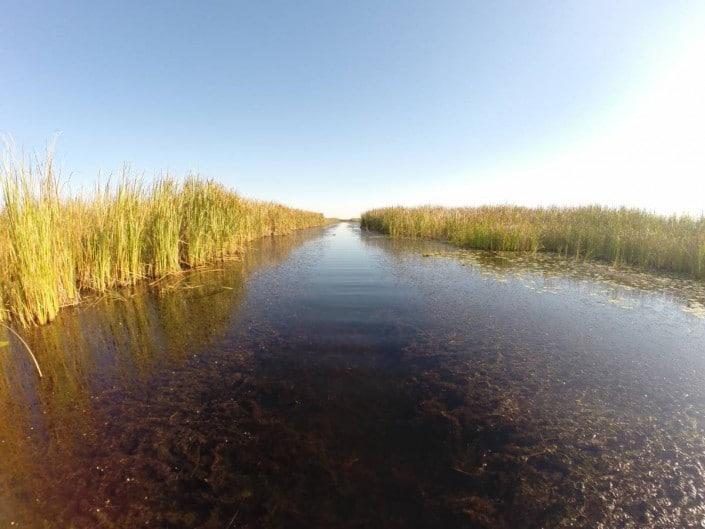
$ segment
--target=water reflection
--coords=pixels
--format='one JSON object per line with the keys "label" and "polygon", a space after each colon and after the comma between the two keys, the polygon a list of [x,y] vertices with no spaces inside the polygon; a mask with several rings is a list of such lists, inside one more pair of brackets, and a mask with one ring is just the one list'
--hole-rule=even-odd
{"label": "water reflection", "polygon": [[[559,527],[689,527],[705,522],[705,325],[681,310],[683,297],[659,288],[625,288],[633,278],[612,284],[602,268],[587,272],[570,263],[512,261],[496,255],[457,253],[438,243],[391,240],[342,224],[294,237],[266,241],[244,261],[174,279],[171,283],[64,313],[56,324],[37,330],[30,338],[48,376],[39,384],[20,348],[2,352],[15,358],[3,363],[0,444],[0,525],[90,527],[450,527],[485,528]],[[604,288],[629,301],[631,309],[605,301]]]}
{"label": "water reflection", "polygon": [[81,307],[65,309],[53,324],[33,329],[26,333],[26,340],[37,356],[45,376],[40,381],[21,344],[8,333],[0,338],[5,344],[0,351],[0,527],[14,523],[38,524],[37,512],[44,510],[54,516],[66,516],[66,520],[73,520],[73,510],[80,508],[70,492],[56,485],[64,480],[79,477],[85,482],[72,484],[79,489],[90,484],[92,471],[102,472],[96,452],[107,450],[106,432],[122,423],[126,429],[135,427],[130,422],[142,411],[120,403],[125,396],[162,387],[158,379],[179,370],[187,370],[224,335],[236,318],[246,290],[247,278],[256,272],[280,263],[305,242],[320,236],[321,230],[312,229],[284,237],[270,238],[255,242],[240,259],[224,262],[216,268],[195,270],[151,286],[145,285],[98,299],[89,299]]}
{"label": "water reflection", "polygon": [[[692,281],[621,270],[598,263],[582,263],[549,256],[527,256],[456,250],[428,241],[391,241],[374,234],[362,234],[364,243],[394,255],[393,271],[403,282],[420,290],[425,297],[440,344],[431,350],[444,350],[445,379],[454,392],[469,380],[460,395],[467,399],[465,405],[444,410],[462,425],[469,413],[487,407],[473,419],[484,432],[477,436],[460,427],[461,439],[474,438],[479,445],[457,453],[458,468],[482,483],[470,499],[462,499],[464,507],[491,513],[479,527],[691,527],[705,522],[705,394],[701,382],[705,369],[705,327],[694,308],[702,304],[705,285]],[[512,519],[506,506],[513,505],[509,511],[521,513],[521,518]],[[426,355],[429,348],[420,349],[417,354]]]}

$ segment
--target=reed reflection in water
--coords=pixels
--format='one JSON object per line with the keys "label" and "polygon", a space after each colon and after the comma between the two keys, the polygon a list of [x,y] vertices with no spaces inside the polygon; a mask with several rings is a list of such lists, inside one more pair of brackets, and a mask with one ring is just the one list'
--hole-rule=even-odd
{"label": "reed reflection in water", "polygon": [[[46,511],[59,519],[74,520],[75,512],[84,510],[73,495],[76,488],[91,490],[90,482],[103,483],[101,474],[117,470],[99,462],[114,460],[106,440],[117,437],[110,433],[121,428],[120,422],[135,421],[135,413],[145,413],[144,406],[131,410],[128,399],[135,395],[178,389],[169,387],[170,378],[183,381],[183,371],[193,369],[201,353],[211,350],[237,318],[249,276],[261,269],[280,263],[304,242],[320,235],[320,229],[314,228],[282,237],[272,237],[250,243],[252,247],[238,260],[225,261],[213,267],[197,269],[149,285],[123,290],[118,294],[90,300],[79,307],[62,311],[55,322],[25,331],[26,341],[36,353],[45,377],[39,380],[21,345],[9,332],[0,336],[0,418],[0,526],[5,526],[17,520],[37,520],[37,511]],[[148,439],[149,418],[145,417],[144,427],[130,434],[136,441],[142,433]],[[197,366],[201,377],[217,367],[218,359],[212,367]],[[93,489],[109,501],[112,491]],[[74,486],[56,487],[56,483],[75,480]],[[93,498],[85,497],[85,504],[101,504]],[[121,481],[130,484],[129,475]]]}

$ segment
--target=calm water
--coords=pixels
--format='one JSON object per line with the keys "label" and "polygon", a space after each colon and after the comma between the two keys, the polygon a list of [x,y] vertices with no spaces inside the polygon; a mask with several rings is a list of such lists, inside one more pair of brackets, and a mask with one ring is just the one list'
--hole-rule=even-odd
{"label": "calm water", "polygon": [[511,257],[458,251],[430,242],[393,241],[344,223],[255,244],[243,260],[67,309],[54,324],[30,331],[28,338],[46,374],[40,382],[16,341],[0,348],[0,527],[120,528],[399,527],[479,528],[620,527],[705,527],[705,330],[703,285],[548,258]]}

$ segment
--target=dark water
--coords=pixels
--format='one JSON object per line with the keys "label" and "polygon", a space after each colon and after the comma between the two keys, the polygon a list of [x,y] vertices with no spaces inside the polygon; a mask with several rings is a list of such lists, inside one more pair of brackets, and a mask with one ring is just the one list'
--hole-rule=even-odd
{"label": "dark water", "polygon": [[452,250],[435,243],[396,241],[341,224],[257,243],[242,260],[66,310],[54,324],[34,330],[27,336],[46,374],[39,382],[19,344],[0,347],[0,527],[120,528],[397,527],[538,528],[705,527],[705,325],[701,284],[620,272],[601,265],[580,265],[552,258],[510,258]]}

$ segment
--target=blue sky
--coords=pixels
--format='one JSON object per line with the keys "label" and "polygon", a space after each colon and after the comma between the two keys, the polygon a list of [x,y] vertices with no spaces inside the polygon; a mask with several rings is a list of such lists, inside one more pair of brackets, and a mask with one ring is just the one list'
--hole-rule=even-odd
{"label": "blue sky", "polygon": [[324,211],[329,215],[352,216],[369,207],[390,204],[442,203],[448,205],[515,202],[529,205],[586,203],[623,204],[664,212],[705,211],[705,124],[705,2],[687,0],[558,2],[416,1],[90,2],[3,2],[0,20],[0,129],[27,150],[40,149],[58,132],[57,154],[72,186],[90,186],[99,171],[110,173],[126,162],[148,177],[163,169],[179,174],[194,170],[234,187],[246,195]]}

